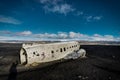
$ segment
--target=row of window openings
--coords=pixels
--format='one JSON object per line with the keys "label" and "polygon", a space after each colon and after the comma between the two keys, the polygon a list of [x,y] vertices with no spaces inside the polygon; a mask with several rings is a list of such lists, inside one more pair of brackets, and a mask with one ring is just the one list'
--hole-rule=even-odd
{"label": "row of window openings", "polygon": [[[60,48],[60,52],[66,51],[66,48],[62,48],[64,49]],[[75,46],[71,46],[68,48],[67,46],[67,49],[77,47],[77,45],[73,45]],[[53,49],[51,52],[52,53],[54,53]],[[58,52],[58,50],[55,51]]]}
{"label": "row of window openings", "polygon": [[[71,46],[68,48],[67,46],[67,49],[77,47],[77,45],[73,45],[75,46]],[[60,48],[60,52],[63,52],[63,50],[66,51],[66,48],[62,48],[64,49]],[[51,53],[55,53],[54,52],[52,49]],[[33,52],[34,55],[37,53]],[[35,56],[39,56],[39,54],[38,54]],[[55,51],[58,52],[58,50]],[[24,55],[24,54],[23,53],[23,55]]]}

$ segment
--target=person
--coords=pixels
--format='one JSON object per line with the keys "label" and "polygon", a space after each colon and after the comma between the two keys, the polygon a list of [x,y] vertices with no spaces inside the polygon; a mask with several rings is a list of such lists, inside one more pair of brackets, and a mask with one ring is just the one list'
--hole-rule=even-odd
{"label": "person", "polygon": [[16,80],[17,74],[17,69],[16,68],[18,64],[17,60],[16,62],[13,62],[10,68],[9,73],[8,80]]}

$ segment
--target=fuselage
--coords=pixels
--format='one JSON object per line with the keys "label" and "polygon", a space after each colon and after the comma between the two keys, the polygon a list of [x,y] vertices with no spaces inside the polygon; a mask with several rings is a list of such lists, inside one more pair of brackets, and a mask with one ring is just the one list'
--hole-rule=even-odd
{"label": "fuselage", "polygon": [[69,54],[75,51],[78,51],[80,49],[80,45],[79,43],[75,41],[70,41],[72,42],[62,42],[54,43],[50,43],[44,44],[46,43],[42,44],[34,43],[29,43],[23,44],[20,52],[20,58],[21,64],[31,64],[35,62],[38,63],[48,62],[61,59],[68,55]]}

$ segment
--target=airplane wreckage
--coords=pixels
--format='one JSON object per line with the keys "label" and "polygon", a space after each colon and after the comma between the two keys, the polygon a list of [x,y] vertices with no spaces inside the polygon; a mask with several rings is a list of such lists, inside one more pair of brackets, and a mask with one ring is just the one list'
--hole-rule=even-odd
{"label": "airplane wreckage", "polygon": [[[14,66],[16,66],[15,68],[19,74],[19,72],[22,72],[31,70],[35,70],[35,69],[44,67],[56,63],[67,60],[72,59],[77,59],[78,57],[83,58],[85,57],[86,53],[87,52],[83,49],[80,49],[80,45],[79,42],[75,41],[72,41],[68,42],[58,42],[42,43],[37,42],[29,43],[23,43],[21,48],[20,51],[19,55],[19,59],[15,60],[17,59],[10,57],[9,59],[8,58],[3,58],[3,60],[4,62],[4,59],[7,59],[9,60],[10,58],[9,64],[11,65],[4,65],[0,66],[0,75],[5,75],[9,74],[9,70]],[[12,65],[11,63],[12,61]]]}
{"label": "airplane wreckage", "polygon": [[79,57],[83,58],[84,56],[85,58],[86,52],[84,49],[80,49],[80,45],[79,42],[75,41],[71,41],[69,42],[64,42],[48,43],[41,44],[39,43],[24,43],[23,42],[22,47],[20,51],[20,60],[21,64],[25,65],[27,64],[38,63],[42,63],[49,62],[62,59],[75,59]]}

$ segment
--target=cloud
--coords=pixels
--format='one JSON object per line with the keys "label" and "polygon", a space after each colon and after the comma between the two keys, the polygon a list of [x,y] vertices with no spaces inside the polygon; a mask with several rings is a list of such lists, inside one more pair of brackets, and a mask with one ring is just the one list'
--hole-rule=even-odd
{"label": "cloud", "polygon": [[51,33],[52,34],[48,33],[39,34],[35,34],[32,36],[39,38],[44,38],[57,39],[64,39],[68,37],[67,33],[63,32],[58,32],[57,34]]}
{"label": "cloud", "polygon": [[94,34],[91,38],[93,39],[91,40],[98,41],[113,41],[118,40],[118,39],[111,35],[106,35]]}
{"label": "cloud", "polygon": [[18,32],[4,31],[0,31],[0,40],[33,40],[34,38],[30,36],[32,36],[32,32],[30,31],[26,31]]}
{"label": "cloud", "polygon": [[90,16],[86,17],[87,22],[90,22],[93,18],[93,16]]}
{"label": "cloud", "polygon": [[59,2],[63,2],[63,0],[40,0],[40,3],[49,5],[54,4],[58,4]]}
{"label": "cloud", "polygon": [[83,11],[77,11],[75,14],[75,16],[80,16],[84,14]]}
{"label": "cloud", "polygon": [[96,21],[98,21],[102,19],[102,16],[87,16],[86,19],[87,22]]}
{"label": "cloud", "polygon": [[49,1],[50,0],[41,0],[39,1],[43,4]]}
{"label": "cloud", "polygon": [[92,18],[95,20],[101,20],[102,16],[96,16]]}
{"label": "cloud", "polygon": [[8,38],[4,36],[0,36],[0,40],[3,40]]}
{"label": "cloud", "polygon": [[75,7],[74,9],[70,4],[65,3],[63,0],[40,0],[40,3],[43,4],[43,8],[45,11],[46,12],[50,12],[62,14],[66,15],[71,12],[75,11]]}
{"label": "cloud", "polygon": [[80,40],[93,41],[115,41],[120,40],[118,37],[116,39],[114,36],[110,35],[105,35],[95,34],[91,36],[90,36],[86,34],[77,33],[72,31],[68,33],[64,32],[59,32],[56,34],[51,33],[53,34],[46,33],[42,34],[35,34],[34,38],[35,37],[45,39],[58,39],[71,40]]}
{"label": "cloud", "polygon": [[58,39],[64,39],[68,38],[68,34],[64,32],[59,32],[58,35]]}
{"label": "cloud", "polygon": [[32,32],[31,31],[27,31],[17,32],[13,32],[5,30],[1,31],[0,30],[0,35],[1,35],[14,36],[28,36],[32,35]]}
{"label": "cloud", "polygon": [[51,13],[49,12],[54,13],[64,14],[66,16],[70,13],[74,16],[78,17],[79,16],[83,18],[84,19],[86,20],[84,21],[90,22],[94,22],[99,21],[104,17],[100,15],[98,16],[99,15],[94,16],[90,15],[85,12],[84,12],[81,10],[76,10],[78,9],[72,6],[72,5],[65,2],[65,0],[39,0],[39,1],[42,5],[42,6],[45,11],[45,13]]}
{"label": "cloud", "polygon": [[21,36],[27,36],[32,35],[32,32],[30,31],[22,31],[24,32],[20,32],[16,33],[16,35]]}
{"label": "cloud", "polygon": [[6,30],[4,31],[0,31],[0,34],[11,34],[11,32]]}
{"label": "cloud", "polygon": [[43,33],[45,34],[34,34],[33,36],[37,38],[56,38],[58,36],[55,34]]}
{"label": "cloud", "polygon": [[[120,41],[120,37],[115,37],[112,35],[104,35],[96,34],[90,35],[84,34],[77,32],[69,31],[71,32],[59,32],[55,34],[56,33],[43,33],[35,34],[30,31],[25,31],[19,32],[4,31],[0,31],[1,33],[0,40],[4,40],[2,39],[7,40],[12,40],[10,39],[17,40],[60,40],[64,41],[67,40],[65,41],[70,40],[78,40],[93,41]],[[7,32],[8,32],[9,33],[9,32],[13,35],[7,34]],[[5,33],[6,35],[4,35]]]}
{"label": "cloud", "polygon": [[20,24],[22,23],[18,20],[12,17],[0,15],[0,22],[5,23],[14,24],[17,25],[15,24]]}
{"label": "cloud", "polygon": [[85,36],[83,34],[77,33],[71,31],[70,33],[69,31],[69,38],[79,38]]}
{"label": "cloud", "polygon": [[0,36],[0,40],[4,40],[2,41],[7,40],[18,40],[19,39],[20,41],[20,38],[13,36],[2,36],[4,35]]}

